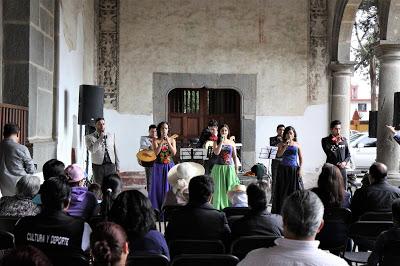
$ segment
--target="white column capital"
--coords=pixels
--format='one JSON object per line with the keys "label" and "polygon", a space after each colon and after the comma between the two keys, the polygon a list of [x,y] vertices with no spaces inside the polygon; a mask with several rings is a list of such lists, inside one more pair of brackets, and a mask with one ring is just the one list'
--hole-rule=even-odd
{"label": "white column capital", "polygon": [[351,61],[347,62],[342,62],[334,61],[329,64],[329,68],[331,71],[332,76],[344,75],[347,76],[353,76],[354,71],[354,67],[356,63],[356,62]]}
{"label": "white column capital", "polygon": [[375,47],[375,54],[377,57],[381,62],[388,61],[396,60],[400,60],[400,43],[396,43],[384,41],[381,41],[380,44]]}

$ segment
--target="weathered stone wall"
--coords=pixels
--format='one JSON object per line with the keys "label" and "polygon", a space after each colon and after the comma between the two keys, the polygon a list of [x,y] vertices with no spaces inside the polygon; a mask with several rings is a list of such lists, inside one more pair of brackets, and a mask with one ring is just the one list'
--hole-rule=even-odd
{"label": "weathered stone wall", "polygon": [[71,164],[71,151],[75,153],[77,162],[81,167],[85,167],[86,152],[84,140],[84,135],[85,131],[84,127],[77,124],[78,120],[79,90],[79,85],[84,84],[96,84],[95,79],[95,51],[94,0],[60,0],[60,18],[59,42],[58,44],[60,57],[58,69],[59,71],[59,76],[57,88],[57,117],[58,125],[57,124],[58,133],[57,158],[67,164]]}
{"label": "weathered stone wall", "polygon": [[[305,0],[285,0],[281,1],[263,0],[244,0],[240,1],[220,0],[189,1],[177,0],[168,1],[152,0],[145,1],[133,0],[120,0],[119,29],[120,46],[119,85],[119,112],[148,115],[153,113],[152,90],[153,79],[152,72],[205,73],[257,74],[257,111],[257,115],[302,115],[309,102],[308,80],[309,20],[309,2]],[[326,94],[314,94],[314,103],[326,102]],[[322,74],[321,79],[327,78]]]}

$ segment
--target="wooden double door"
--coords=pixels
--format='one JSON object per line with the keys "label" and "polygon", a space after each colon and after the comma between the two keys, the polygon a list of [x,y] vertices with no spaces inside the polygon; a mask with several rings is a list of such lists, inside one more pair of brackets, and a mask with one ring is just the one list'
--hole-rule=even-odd
{"label": "wooden double door", "polygon": [[209,120],[213,119],[217,120],[219,125],[228,124],[231,135],[235,136],[237,142],[241,142],[240,95],[238,92],[232,89],[212,89],[206,88],[192,89],[178,88],[171,91],[168,96],[168,120],[170,124],[170,132],[180,134],[177,141],[178,147],[186,147],[189,143],[190,139],[198,138],[202,130],[207,127]]}

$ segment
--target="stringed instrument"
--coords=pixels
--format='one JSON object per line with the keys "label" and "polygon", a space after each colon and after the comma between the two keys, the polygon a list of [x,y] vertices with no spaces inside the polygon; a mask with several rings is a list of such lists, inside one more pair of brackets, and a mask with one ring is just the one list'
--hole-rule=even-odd
{"label": "stringed instrument", "polygon": [[[143,150],[139,150],[139,151],[136,155],[139,166],[140,165],[144,167],[152,167],[157,157],[154,151],[150,149],[141,149]],[[180,136],[177,134],[175,134],[170,137],[174,139]],[[158,140],[159,141],[158,143],[162,142],[159,140]]]}

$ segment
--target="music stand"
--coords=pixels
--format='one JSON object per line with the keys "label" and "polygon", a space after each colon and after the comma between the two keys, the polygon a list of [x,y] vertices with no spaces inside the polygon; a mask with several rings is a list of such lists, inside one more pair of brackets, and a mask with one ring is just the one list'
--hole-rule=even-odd
{"label": "music stand", "polygon": [[261,148],[261,153],[260,151],[259,158],[262,159],[275,159],[277,155],[278,147],[272,146],[268,146],[264,148]]}
{"label": "music stand", "polygon": [[206,149],[198,148],[181,148],[180,151],[180,158],[182,161],[193,160],[207,160],[207,151]]}

